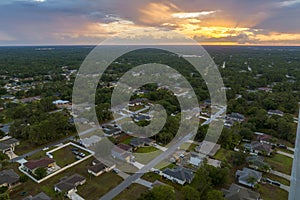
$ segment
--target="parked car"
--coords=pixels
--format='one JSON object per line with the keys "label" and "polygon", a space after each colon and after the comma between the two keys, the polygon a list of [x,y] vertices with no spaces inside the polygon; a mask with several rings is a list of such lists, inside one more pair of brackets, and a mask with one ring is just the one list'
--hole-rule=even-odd
{"label": "parked car", "polygon": [[280,187],[281,185],[282,184],[276,181],[273,181],[272,184]]}

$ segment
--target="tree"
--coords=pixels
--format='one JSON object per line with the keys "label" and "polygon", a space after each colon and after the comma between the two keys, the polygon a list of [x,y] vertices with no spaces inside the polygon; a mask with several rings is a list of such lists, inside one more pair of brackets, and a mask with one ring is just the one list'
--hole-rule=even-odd
{"label": "tree", "polygon": [[137,199],[141,200],[175,200],[176,198],[174,189],[170,186],[166,185],[159,185],[161,186],[156,186],[150,191],[146,193],[143,193],[140,198]]}
{"label": "tree", "polygon": [[224,196],[223,198],[223,193],[220,191],[216,190],[212,190],[208,192],[207,195],[207,200],[225,200]]}
{"label": "tree", "polygon": [[253,139],[254,135],[253,131],[252,131],[248,128],[244,128],[246,127],[242,128],[239,132],[239,133],[244,139],[251,140]]}
{"label": "tree", "polygon": [[246,154],[245,154],[242,152],[237,152],[232,155],[233,163],[235,166],[239,166],[244,164],[246,160]]}
{"label": "tree", "polygon": [[188,186],[184,186],[181,191],[183,195],[184,199],[185,200],[200,200],[201,198],[200,199],[200,194],[196,189],[192,187],[187,185]]}
{"label": "tree", "polygon": [[35,173],[35,174],[38,179],[42,179],[43,178],[47,175],[47,171],[46,168],[44,168],[40,167],[42,168],[37,168],[34,173]]}

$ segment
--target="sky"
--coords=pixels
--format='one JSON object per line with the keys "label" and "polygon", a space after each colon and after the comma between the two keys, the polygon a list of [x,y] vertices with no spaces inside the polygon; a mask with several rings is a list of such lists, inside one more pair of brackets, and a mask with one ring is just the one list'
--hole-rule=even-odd
{"label": "sky", "polygon": [[133,31],[131,38],[146,41],[151,37],[161,41],[172,41],[172,34],[162,34],[160,30],[179,33],[202,44],[215,45],[300,45],[300,0],[174,0],[0,0],[0,45],[58,45],[97,44],[110,37],[126,31]]}

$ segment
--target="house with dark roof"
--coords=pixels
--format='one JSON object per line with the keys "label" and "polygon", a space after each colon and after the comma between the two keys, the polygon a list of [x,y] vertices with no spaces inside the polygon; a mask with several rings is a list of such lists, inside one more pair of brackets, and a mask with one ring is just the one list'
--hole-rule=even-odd
{"label": "house with dark roof", "polygon": [[39,168],[50,168],[55,166],[56,165],[56,161],[55,160],[51,158],[46,157],[38,160],[31,160],[23,164],[23,168],[24,170],[33,174],[35,174],[35,170]]}
{"label": "house with dark roof", "polygon": [[252,143],[251,141],[250,147],[250,151],[254,152],[254,153],[266,155],[270,156],[272,152],[272,145],[264,143],[257,141],[253,141]]}
{"label": "house with dark roof", "polygon": [[24,200],[50,200],[52,199],[43,192],[41,192],[36,195],[34,196],[31,195],[23,199]]}
{"label": "house with dark roof", "polygon": [[77,187],[84,184],[86,182],[86,178],[78,174],[74,174],[74,175],[67,177],[62,178],[59,183],[55,184],[54,189],[57,192],[61,192],[65,194],[65,196],[66,196],[71,199],[71,194],[77,192]]}
{"label": "house with dark roof", "polygon": [[109,166],[105,164],[98,160],[94,160],[92,163],[92,167],[91,165],[88,169],[88,173],[90,173],[94,175],[94,176],[98,176],[104,173],[104,172],[108,172],[112,170],[116,165]]}
{"label": "house with dark roof", "polygon": [[19,178],[20,178],[18,174],[16,173],[15,172],[13,169],[8,169],[10,170],[6,170],[0,171],[0,187],[6,187],[10,188],[19,183]]}
{"label": "house with dark roof", "polygon": [[20,144],[19,140],[18,140],[14,138],[11,138],[7,139],[0,141],[0,151],[3,153],[11,151],[14,151],[16,146]]}
{"label": "house with dark roof", "polygon": [[262,173],[248,168],[243,168],[243,170],[237,170],[236,174],[235,174],[237,178],[239,183],[243,185],[245,185],[252,188],[260,181],[262,177]]}
{"label": "house with dark roof", "polygon": [[121,143],[119,144],[114,146],[111,151],[111,154],[113,158],[116,158],[123,161],[130,162],[132,158],[132,147],[128,145]]}
{"label": "house with dark roof", "polygon": [[167,179],[177,183],[181,185],[184,185],[186,183],[191,183],[194,177],[193,171],[189,169],[182,167],[177,167],[172,169],[168,168],[162,171],[162,176]]}
{"label": "house with dark roof", "polygon": [[222,189],[223,195],[224,193],[224,198],[228,200],[260,200],[260,194],[249,189],[235,184],[232,184],[228,190],[224,189]]}
{"label": "house with dark roof", "polygon": [[153,140],[149,138],[133,138],[130,140],[130,144],[133,148],[137,148],[146,146],[150,146],[154,144],[154,140]]}

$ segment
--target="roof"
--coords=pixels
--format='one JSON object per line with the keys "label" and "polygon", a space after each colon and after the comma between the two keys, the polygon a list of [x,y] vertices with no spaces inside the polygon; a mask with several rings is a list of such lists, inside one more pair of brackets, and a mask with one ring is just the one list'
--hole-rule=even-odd
{"label": "roof", "polygon": [[24,200],[50,200],[52,199],[43,192],[40,192],[40,193],[34,196],[29,196],[23,199]]}
{"label": "roof", "polygon": [[90,167],[89,166],[89,170],[95,173],[98,173],[106,169],[108,167],[106,165],[100,162],[101,163],[97,163],[97,164]]}
{"label": "roof", "polygon": [[243,168],[243,171],[239,170],[236,172],[236,176],[238,176],[239,181],[249,182],[248,181],[251,176],[252,177],[256,179],[257,180],[261,179],[262,175],[262,173],[248,168]]}
{"label": "roof", "polygon": [[266,166],[270,167],[268,163],[263,162],[264,160],[264,158],[260,156],[250,156],[246,158],[247,162],[252,164],[253,165],[257,166],[258,167],[262,167]]}
{"label": "roof", "polygon": [[193,180],[194,176],[193,172],[189,169],[182,167],[178,167],[171,169],[168,168],[164,170],[163,169],[163,173],[179,180],[184,181],[191,182]]}
{"label": "roof", "polygon": [[130,141],[130,145],[135,147],[144,145],[145,144],[149,144],[154,141],[155,140],[153,140],[149,138],[132,138]]}
{"label": "roof", "polygon": [[202,142],[198,144],[200,145],[196,146],[195,151],[199,152],[206,155],[213,156],[214,156],[221,147],[220,145],[206,140],[205,140]]}
{"label": "roof", "polygon": [[251,146],[253,150],[261,151],[265,151],[266,153],[270,153],[272,148],[272,146],[268,144],[262,143],[257,141],[253,141],[252,143],[251,141]]}
{"label": "roof", "polygon": [[69,177],[62,178],[60,182],[55,185],[55,187],[59,189],[61,191],[70,191],[70,190],[75,188],[77,186],[82,182],[86,180],[84,177],[78,174],[75,174]]}
{"label": "roof", "polygon": [[234,184],[232,184],[228,190],[222,190],[224,194],[225,199],[230,200],[255,200],[259,199],[260,195],[260,194],[244,187]]}
{"label": "roof", "polygon": [[120,143],[116,146],[119,148],[123,150],[128,151],[132,150],[132,147],[126,144]]}
{"label": "roof", "polygon": [[43,158],[39,160],[31,160],[25,163],[24,162],[24,166],[31,170],[33,170],[37,168],[43,167],[47,167],[50,164],[55,163],[55,160],[47,157]]}
{"label": "roof", "polygon": [[19,175],[16,173],[15,172],[13,169],[8,169],[10,170],[6,170],[0,171],[0,185],[4,184],[4,183],[8,184],[12,184],[18,182],[19,180]]}
{"label": "roof", "polygon": [[19,142],[20,141],[14,138],[10,138],[2,141],[0,141],[0,149],[3,150],[7,150],[5,149],[10,148],[10,146],[14,144]]}

